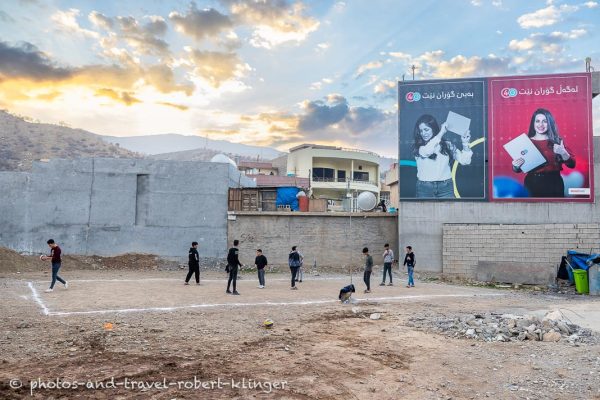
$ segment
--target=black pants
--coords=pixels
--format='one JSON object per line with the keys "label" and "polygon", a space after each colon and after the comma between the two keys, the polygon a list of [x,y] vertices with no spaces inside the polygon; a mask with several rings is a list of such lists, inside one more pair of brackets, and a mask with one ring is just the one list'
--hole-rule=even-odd
{"label": "black pants", "polygon": [[386,277],[386,273],[389,273],[390,283],[392,283],[392,263],[384,263],[383,276],[382,284],[383,283],[385,283]]}
{"label": "black pants", "polygon": [[189,270],[185,280],[186,284],[190,279],[193,273],[195,276],[196,283],[200,283],[200,277],[199,264],[188,264]]}
{"label": "black pants", "polygon": [[368,290],[370,290],[370,285],[371,271],[365,271],[363,277],[365,285],[366,283],[367,289]]}
{"label": "black pants", "polygon": [[526,175],[524,182],[526,188],[529,192],[530,197],[555,198],[564,198],[564,183],[559,171],[554,172],[536,173],[531,172]]}
{"label": "black pants", "polygon": [[230,286],[233,281],[233,291],[236,291],[236,285],[238,270],[238,266],[229,266],[229,277],[228,281],[227,290],[230,290]]}
{"label": "black pants", "polygon": [[290,267],[291,273],[291,287],[295,287],[295,283],[297,274],[300,267]]}

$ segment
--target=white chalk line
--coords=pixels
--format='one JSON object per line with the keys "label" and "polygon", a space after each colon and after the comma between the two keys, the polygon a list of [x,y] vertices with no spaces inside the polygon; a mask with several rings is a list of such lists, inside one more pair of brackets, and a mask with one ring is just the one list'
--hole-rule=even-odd
{"label": "white chalk line", "polygon": [[[230,307],[244,307],[267,306],[284,306],[311,305],[339,303],[339,300],[329,299],[312,300],[289,302],[265,302],[243,303],[226,303],[198,304],[182,306],[138,308],[97,310],[79,311],[46,311],[45,315],[54,316],[86,315],[97,314],[124,313],[145,312],[158,312],[173,311],[187,309],[207,308]],[[355,299],[356,303],[365,302],[371,302],[397,300],[406,300],[436,298],[463,297],[489,297],[506,296],[506,294],[500,293],[492,294],[451,294],[429,295],[413,295]]]}
{"label": "white chalk line", "polygon": [[34,287],[32,282],[28,282],[28,286],[32,292],[32,296],[34,300],[41,308],[44,315],[50,315],[50,312],[39,296],[37,291]]}
{"label": "white chalk line", "polygon": [[[82,282],[87,283],[92,282],[133,282],[156,281],[167,281],[184,282],[184,278],[144,278],[142,279],[71,279],[67,282]],[[340,276],[342,277],[323,277],[304,279],[303,282],[316,281],[343,280],[347,280],[347,277]],[[201,279],[200,282],[226,282],[228,278],[226,275],[223,279]],[[266,281],[290,281],[291,278],[273,278],[269,279],[267,275]],[[250,279],[238,279],[238,283],[249,282],[258,282],[255,276]],[[52,281],[36,281],[39,283],[48,283]]]}

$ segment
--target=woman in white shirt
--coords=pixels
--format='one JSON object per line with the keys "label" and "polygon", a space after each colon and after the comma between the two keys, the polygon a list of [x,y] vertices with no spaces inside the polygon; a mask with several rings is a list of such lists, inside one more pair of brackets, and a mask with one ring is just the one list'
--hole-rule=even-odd
{"label": "woman in white shirt", "polygon": [[472,151],[469,146],[470,130],[460,137],[461,143],[456,145],[446,134],[447,130],[446,122],[440,127],[437,121],[433,116],[426,114],[420,117],[415,124],[413,152],[416,160],[417,172],[416,198],[455,198],[450,167],[456,159],[462,166],[471,164]]}

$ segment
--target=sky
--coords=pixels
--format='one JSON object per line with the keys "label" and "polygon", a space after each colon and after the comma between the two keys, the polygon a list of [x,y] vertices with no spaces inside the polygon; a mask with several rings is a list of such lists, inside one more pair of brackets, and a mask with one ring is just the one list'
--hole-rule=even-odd
{"label": "sky", "polygon": [[[0,2],[0,108],[43,122],[58,123],[104,135],[125,136],[177,133],[272,147],[285,151],[299,143],[316,143],[371,150],[385,156],[397,156],[397,80],[413,79],[411,66],[415,65],[414,79],[428,79],[572,72],[584,71],[587,56],[600,71],[600,5],[597,1],[475,0],[402,0],[290,1],[286,0],[138,1],[4,0]],[[600,100],[593,100],[595,134],[600,134]]]}

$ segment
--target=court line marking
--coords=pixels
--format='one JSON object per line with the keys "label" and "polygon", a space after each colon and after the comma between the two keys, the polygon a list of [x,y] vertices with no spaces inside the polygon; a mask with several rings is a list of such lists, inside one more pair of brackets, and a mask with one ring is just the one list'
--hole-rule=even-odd
{"label": "court line marking", "polygon": [[[69,282],[86,282],[84,283],[93,282],[132,282],[155,281],[177,281],[184,282],[184,279],[174,278],[145,278],[141,279],[70,279]],[[317,281],[340,280],[344,280],[348,277],[319,277],[317,278],[304,279],[303,281]],[[201,279],[200,282],[226,282],[228,278],[225,276],[221,279]],[[258,282],[255,276],[250,279],[239,279],[238,277],[238,282]],[[272,279],[267,279],[267,281],[290,281],[290,278],[270,278]],[[38,283],[48,283],[52,281],[35,281]],[[189,282],[193,283],[192,281]]]}
{"label": "court line marking", "polygon": [[[32,283],[28,281],[28,285],[32,292],[35,301],[41,307],[44,314],[50,316],[90,315],[95,314],[125,313],[142,312],[160,312],[202,308],[234,307],[279,306],[312,305],[338,303],[340,300],[330,299],[281,302],[273,302],[235,303],[208,303],[181,306],[115,309],[77,311],[50,311],[42,301]],[[406,300],[436,298],[469,297],[490,297],[505,296],[508,294],[500,293],[472,293],[470,294],[450,294],[428,295],[411,295],[369,298],[355,299],[356,303],[365,302],[372,302],[396,300]]]}
{"label": "court line marking", "polygon": [[32,282],[28,282],[28,286],[32,292],[32,296],[34,300],[40,307],[41,308],[44,315],[50,315],[50,311],[49,310],[39,296],[39,295]]}

